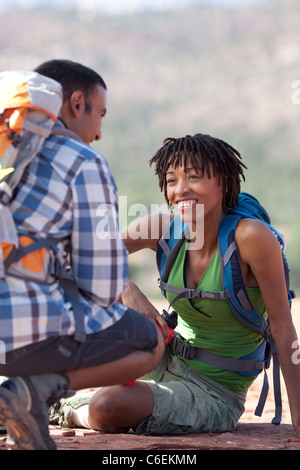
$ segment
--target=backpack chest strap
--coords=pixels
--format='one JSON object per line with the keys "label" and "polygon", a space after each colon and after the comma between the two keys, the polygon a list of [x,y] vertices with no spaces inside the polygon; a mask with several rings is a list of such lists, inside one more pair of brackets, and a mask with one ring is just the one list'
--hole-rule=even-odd
{"label": "backpack chest strap", "polygon": [[174,294],[177,294],[171,302],[168,308],[170,308],[173,303],[182,298],[186,298],[190,300],[197,299],[207,299],[222,300],[226,300],[228,294],[224,291],[208,291],[200,289],[199,290],[195,289],[190,289],[188,288],[175,286],[167,283],[159,279],[158,281],[160,289]]}

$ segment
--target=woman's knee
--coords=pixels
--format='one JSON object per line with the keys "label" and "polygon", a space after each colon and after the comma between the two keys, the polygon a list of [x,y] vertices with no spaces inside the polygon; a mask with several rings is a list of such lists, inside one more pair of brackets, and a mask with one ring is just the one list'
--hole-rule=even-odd
{"label": "woman's knee", "polygon": [[122,390],[123,386],[115,385],[117,386],[102,387],[92,398],[89,405],[89,418],[90,424],[96,429],[108,433],[114,433],[127,432],[129,428],[121,426],[121,419],[124,414],[124,404],[122,398]]}
{"label": "woman's knee", "polygon": [[135,428],[142,420],[151,415],[153,407],[153,398],[151,390],[146,383],[138,381],[131,387],[120,385],[111,386],[101,388],[98,392],[94,394],[90,402],[89,409],[89,418],[90,424],[96,429],[108,433],[126,433],[131,428]]}

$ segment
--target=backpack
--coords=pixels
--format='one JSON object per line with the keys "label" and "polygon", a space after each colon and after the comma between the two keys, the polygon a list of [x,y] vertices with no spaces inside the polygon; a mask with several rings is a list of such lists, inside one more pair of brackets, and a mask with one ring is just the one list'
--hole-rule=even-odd
{"label": "backpack", "polygon": [[198,298],[221,299],[226,300],[235,316],[246,325],[261,334],[264,339],[260,346],[250,354],[239,359],[234,359],[214,354],[202,349],[191,346],[176,333],[172,346],[175,352],[184,358],[195,358],[212,365],[225,369],[234,371],[247,376],[256,376],[264,369],[264,380],[259,402],[255,411],[255,415],[261,416],[269,389],[268,378],[266,372],[270,365],[271,358],[273,358],[273,370],[275,405],[276,409],[275,416],[272,421],[273,424],[280,424],[282,411],[280,387],[280,367],[275,345],[271,335],[269,322],[256,312],[251,305],[243,279],[235,237],[235,232],[239,221],[243,218],[252,218],[260,220],[267,224],[274,234],[281,246],[282,256],[286,281],[287,293],[290,305],[292,300],[295,296],[294,292],[289,285],[289,266],[284,252],[285,244],[283,237],[271,224],[269,215],[256,198],[245,192],[239,194],[237,209],[229,209],[227,216],[222,220],[218,235],[218,247],[223,290],[214,292],[194,289],[181,288],[167,284],[167,281],[172,264],[184,240],[188,234],[188,226],[181,221],[179,216],[175,217],[159,241],[156,260],[160,275],[158,282],[164,296],[166,291],[176,294],[169,307],[175,302],[181,298],[193,299]]}
{"label": "backpack", "polygon": [[45,140],[52,133],[56,135],[61,133],[52,129],[56,121],[63,102],[62,86],[56,81],[32,71],[7,71],[0,74],[0,278],[4,279],[7,274],[27,280],[49,284],[58,279],[67,299],[71,302],[74,313],[76,329],[75,338],[79,341],[84,341],[85,337],[83,322],[83,307],[80,294],[75,284],[71,271],[67,271],[57,257],[57,244],[64,240],[56,238],[39,238],[37,233],[33,238],[32,234],[18,234],[10,209],[10,203],[15,189],[20,182],[25,170],[29,164],[37,155]]}

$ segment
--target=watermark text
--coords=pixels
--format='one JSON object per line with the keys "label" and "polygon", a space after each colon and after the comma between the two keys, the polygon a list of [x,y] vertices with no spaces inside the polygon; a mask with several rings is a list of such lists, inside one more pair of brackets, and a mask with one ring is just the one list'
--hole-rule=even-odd
{"label": "watermark text", "polygon": [[294,80],[292,84],[292,88],[296,90],[292,93],[291,100],[293,104],[299,104],[300,102],[300,80]]}
{"label": "watermark text", "polygon": [[297,349],[293,352],[292,356],[292,360],[293,364],[297,365],[300,364],[300,345],[299,340],[295,340],[292,344],[292,349]]}
{"label": "watermark text", "polygon": [[[151,217],[160,213],[164,215],[164,221],[169,217],[169,224],[173,218],[174,233],[174,238],[179,239],[184,229],[185,231],[185,237],[188,241],[187,248],[193,250],[202,248],[204,240],[204,204],[197,204],[192,208],[185,210],[183,219],[170,214],[168,204],[151,204],[150,211],[145,204],[139,203],[128,205],[127,196],[119,196],[119,209],[118,214],[115,206],[112,204],[103,204],[99,205],[96,211],[96,216],[98,221],[96,227],[96,235],[101,240],[120,238],[119,226],[127,227],[127,237],[132,240],[143,239],[158,239],[160,236],[160,222],[158,217]],[[166,233],[164,234],[165,238],[170,238],[170,224]]]}

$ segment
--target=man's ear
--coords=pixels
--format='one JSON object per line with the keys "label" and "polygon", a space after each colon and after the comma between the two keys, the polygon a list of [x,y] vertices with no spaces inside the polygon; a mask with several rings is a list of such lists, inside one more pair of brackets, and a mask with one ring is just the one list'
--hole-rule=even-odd
{"label": "man's ear", "polygon": [[77,117],[81,117],[79,116],[84,112],[85,108],[85,101],[83,93],[79,90],[75,90],[72,94],[70,98],[70,105],[72,113]]}

